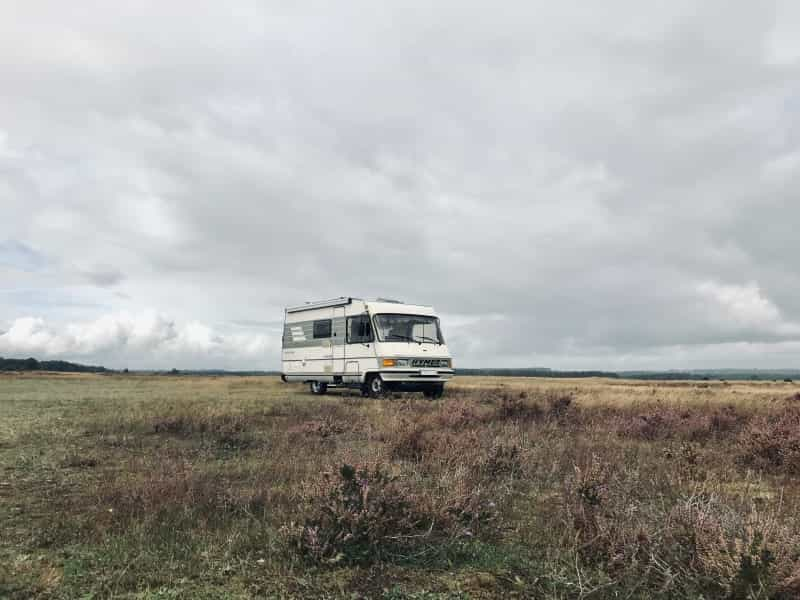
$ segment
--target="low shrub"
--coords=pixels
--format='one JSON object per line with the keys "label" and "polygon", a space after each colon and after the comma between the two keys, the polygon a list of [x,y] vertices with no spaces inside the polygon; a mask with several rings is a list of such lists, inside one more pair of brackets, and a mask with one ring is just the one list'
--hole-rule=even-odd
{"label": "low shrub", "polygon": [[99,462],[95,456],[82,452],[72,452],[65,456],[60,463],[61,468],[69,468],[82,469],[93,468],[97,466]]}
{"label": "low shrub", "polygon": [[110,509],[106,516],[112,515],[115,520],[146,520],[157,522],[179,515],[185,515],[199,522],[209,523],[223,521],[227,516],[250,514],[265,505],[268,491],[253,485],[244,485],[233,476],[221,476],[217,473],[197,468],[192,462],[179,458],[164,458],[154,465],[131,463],[123,476],[103,482],[96,491],[100,505]]}
{"label": "low shrub", "polygon": [[546,396],[547,406],[547,416],[549,419],[561,422],[566,418],[573,402],[573,398],[571,394],[567,393],[550,393]]}
{"label": "low shrub", "polygon": [[303,422],[289,429],[289,434],[298,434],[308,436],[314,436],[322,438],[328,438],[342,433],[346,431],[346,427],[343,422],[330,416],[319,419],[314,419]]}
{"label": "low shrub", "polygon": [[503,477],[515,475],[519,474],[522,469],[522,452],[520,448],[517,444],[496,438],[486,452],[482,454],[477,464],[478,471],[482,476],[493,480]]}
{"label": "low shrub", "polygon": [[515,396],[507,394],[503,394],[495,408],[494,419],[501,421],[509,420],[516,421],[538,421],[542,419],[544,415],[544,411],[538,403],[527,401],[527,394],[522,393]]}
{"label": "low shrub", "polygon": [[327,563],[364,563],[401,556],[409,552],[432,535],[436,521],[429,515],[419,513],[415,497],[380,465],[356,467],[345,464],[336,473],[327,473],[322,481],[313,485],[304,500],[309,506],[310,514],[302,524],[290,523],[282,528],[282,533],[300,554],[315,561]]}
{"label": "low shrub", "polygon": [[794,409],[789,409],[777,416],[760,416],[752,421],[739,437],[739,443],[740,453],[738,458],[740,463],[745,465],[795,476],[800,474],[800,410]]}
{"label": "low shrub", "polygon": [[430,448],[430,443],[426,439],[427,431],[427,427],[418,421],[402,420],[396,428],[388,435],[389,451],[390,457],[395,460],[404,460],[417,462],[421,461]]}
{"label": "low shrub", "polygon": [[647,413],[633,414],[622,414],[618,415],[617,432],[621,437],[647,441],[678,439],[690,441],[702,441],[741,430],[748,420],[746,416],[739,414],[733,406],[729,406],[708,412],[682,410],[672,407],[659,407]]}
{"label": "low shrub", "polygon": [[436,414],[435,419],[430,425],[455,430],[460,430],[479,425],[485,422],[486,418],[484,413],[480,411],[476,403],[465,400],[454,400],[443,403],[440,409]]}
{"label": "low shrub", "polygon": [[247,424],[244,416],[237,414],[181,414],[166,416],[153,420],[152,425],[153,432],[157,434],[168,434],[186,437],[207,434],[234,435],[239,434],[246,430]]}

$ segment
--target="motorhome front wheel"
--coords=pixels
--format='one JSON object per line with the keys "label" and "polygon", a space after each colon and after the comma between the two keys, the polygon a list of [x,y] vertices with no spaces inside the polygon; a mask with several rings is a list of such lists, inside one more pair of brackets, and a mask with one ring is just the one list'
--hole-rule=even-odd
{"label": "motorhome front wheel", "polygon": [[367,384],[369,396],[373,398],[378,398],[384,395],[385,388],[384,383],[381,377],[376,375],[371,377]]}

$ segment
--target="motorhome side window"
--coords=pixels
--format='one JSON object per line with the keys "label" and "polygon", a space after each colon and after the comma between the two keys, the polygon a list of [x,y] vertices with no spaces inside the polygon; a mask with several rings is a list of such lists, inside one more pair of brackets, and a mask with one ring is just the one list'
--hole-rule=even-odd
{"label": "motorhome side window", "polygon": [[347,343],[368,343],[372,341],[372,331],[370,321],[368,315],[358,315],[360,316],[349,317],[347,320]]}
{"label": "motorhome side window", "polygon": [[331,338],[332,320],[330,319],[324,319],[322,320],[317,320],[313,322],[313,338]]}

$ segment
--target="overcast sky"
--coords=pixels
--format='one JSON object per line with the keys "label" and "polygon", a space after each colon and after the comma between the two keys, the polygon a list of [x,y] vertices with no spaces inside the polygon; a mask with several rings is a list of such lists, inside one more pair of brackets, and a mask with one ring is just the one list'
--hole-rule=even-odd
{"label": "overcast sky", "polygon": [[537,366],[610,369],[742,367],[800,367],[800,2],[502,2],[153,2],[77,3],[0,0],[0,355],[58,358],[128,368],[208,367],[278,369],[283,306],[341,295],[394,297],[437,307],[457,366]]}

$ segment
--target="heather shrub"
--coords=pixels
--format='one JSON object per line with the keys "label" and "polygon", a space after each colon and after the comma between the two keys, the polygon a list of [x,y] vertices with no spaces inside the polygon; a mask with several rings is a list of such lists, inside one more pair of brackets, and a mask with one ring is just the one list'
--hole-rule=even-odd
{"label": "heather shrub", "polygon": [[586,465],[574,465],[574,475],[564,482],[564,504],[575,532],[576,553],[589,563],[607,561],[613,554],[612,549],[615,544],[615,521],[613,513],[607,503],[609,499],[609,487],[612,467],[594,454]]}
{"label": "heather shrub", "polygon": [[771,471],[780,472],[795,476],[800,475],[800,410],[789,409],[777,416],[762,416],[754,419],[739,437],[739,445],[740,449],[739,460],[742,464]]}
{"label": "heather shrub", "polygon": [[547,407],[547,417],[552,420],[562,422],[567,416],[573,401],[572,395],[568,393],[557,393],[553,392],[546,395]]}
{"label": "heather shrub", "polygon": [[102,506],[107,506],[115,519],[148,519],[156,522],[167,515],[183,514],[207,521],[217,521],[232,513],[243,514],[251,512],[264,504],[265,496],[259,488],[251,486],[241,487],[234,477],[198,469],[190,461],[179,458],[162,459],[156,465],[130,465],[124,478],[106,482],[97,489],[97,496]]}
{"label": "heather shrub", "polygon": [[680,410],[673,407],[659,407],[648,412],[636,415],[623,414],[618,417],[617,432],[621,437],[647,441],[678,439],[692,441],[703,441],[713,437],[723,436],[739,430],[743,427],[747,419],[745,416],[738,414],[733,406],[730,406],[707,412]]}
{"label": "heather shrub", "polygon": [[494,419],[502,421],[507,420],[536,421],[543,418],[544,412],[538,403],[527,401],[527,394],[521,393],[514,396],[507,394],[502,395],[495,408]]}
{"label": "heather shrub", "polygon": [[674,423],[675,419],[675,415],[670,412],[653,412],[649,414],[629,415],[624,415],[620,418],[620,422],[617,427],[617,432],[620,437],[641,440],[651,441],[671,437],[675,427]]}
{"label": "heather shrub", "polygon": [[340,420],[329,415],[320,419],[312,419],[301,423],[288,429],[290,435],[310,436],[324,438],[328,438],[343,433],[346,429],[345,424]]}
{"label": "heather shrub", "polygon": [[391,458],[396,460],[421,461],[423,457],[429,449],[430,445],[429,440],[426,439],[427,431],[427,427],[418,421],[413,421],[404,419],[387,436],[389,444],[389,453]]}
{"label": "heather shrub", "polygon": [[709,417],[709,430],[715,435],[733,432],[740,430],[745,423],[747,418],[737,412],[736,408],[732,404],[723,408],[715,410]]}
{"label": "heather shrub", "polygon": [[481,475],[490,479],[497,479],[501,477],[516,475],[520,473],[522,469],[522,451],[518,445],[500,438],[495,438],[488,450],[483,453],[477,465],[479,471]]}
{"label": "heather shrub", "polygon": [[363,563],[403,556],[428,539],[434,532],[436,520],[429,515],[420,512],[417,500],[399,480],[380,465],[356,467],[345,464],[336,473],[326,473],[322,481],[313,485],[304,498],[310,513],[301,524],[290,523],[283,528],[283,533],[291,544],[301,555],[318,562],[335,563],[339,562]]}
{"label": "heather shrub", "polygon": [[441,405],[440,409],[436,414],[436,420],[428,425],[435,426],[456,430],[478,425],[485,422],[486,418],[478,408],[478,405],[467,400],[456,400],[454,401],[447,401]]}
{"label": "heather shrub", "polygon": [[501,529],[501,515],[500,510],[507,500],[510,490],[498,481],[476,478],[474,462],[463,462],[439,473],[430,486],[422,489],[419,500],[429,514],[435,515],[438,526],[448,539],[470,538],[480,535],[487,537],[493,537]]}
{"label": "heather shrub", "polygon": [[664,544],[671,553],[667,558],[678,559],[680,563],[706,591],[717,597],[730,598],[771,598],[778,589],[787,586],[786,573],[792,569],[791,558],[776,555],[775,550],[779,545],[775,538],[784,534],[773,515],[761,514],[754,510],[744,514],[722,504],[711,495],[691,496],[675,506],[668,516]]}
{"label": "heather shrub", "polygon": [[244,431],[248,427],[244,415],[224,413],[222,414],[186,414],[172,415],[154,419],[152,423],[153,432],[157,434],[170,434],[180,436],[190,436],[200,434],[236,435]]}
{"label": "heather shrub", "polygon": [[99,461],[95,456],[82,452],[75,451],[65,455],[59,465],[63,468],[85,469],[97,467]]}

